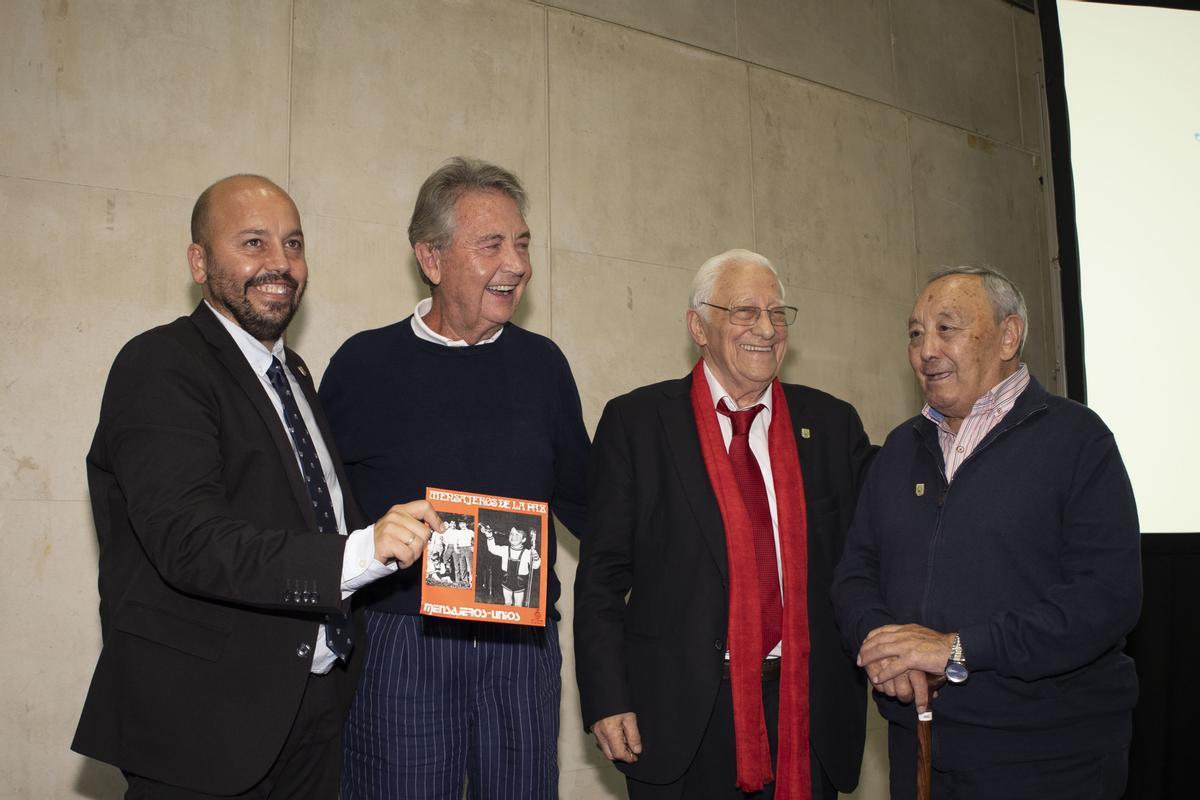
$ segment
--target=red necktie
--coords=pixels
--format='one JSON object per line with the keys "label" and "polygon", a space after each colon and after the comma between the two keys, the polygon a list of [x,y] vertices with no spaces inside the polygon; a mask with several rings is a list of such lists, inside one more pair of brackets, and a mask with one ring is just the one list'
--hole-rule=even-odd
{"label": "red necktie", "polygon": [[760,467],[750,448],[748,435],[752,422],[764,406],[760,404],[740,411],[731,411],[723,399],[716,409],[731,420],[733,433],[728,452],[735,477],[745,506],[749,515],[754,535],[754,557],[757,570],[760,605],[762,612],[762,657],[766,657],[781,639],[782,629],[782,604],[772,520],[765,485]]}

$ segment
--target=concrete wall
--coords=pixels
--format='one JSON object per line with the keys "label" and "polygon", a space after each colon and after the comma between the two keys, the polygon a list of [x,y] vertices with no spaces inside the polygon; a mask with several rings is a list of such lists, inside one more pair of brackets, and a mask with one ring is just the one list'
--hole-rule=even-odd
{"label": "concrete wall", "polygon": [[[304,218],[313,280],[289,339],[317,369],[349,334],[406,316],[422,293],[404,231],[420,179],[450,154],[475,154],[515,169],[530,189],[535,276],[517,321],[558,341],[572,362],[590,427],[609,397],[646,382],[683,374],[696,357],[681,321],[692,271],[709,255],[739,245],[773,258],[800,313],[783,376],[829,390],[857,404],[875,441],[920,406],[904,349],[904,327],[918,278],[940,264],[987,263],[1008,271],[1028,294],[1033,328],[1027,359],[1036,375],[1055,388],[1053,324],[1041,178],[1040,49],[1035,18],[998,0],[407,0],[7,0],[0,4],[0,421],[0,630],[6,653],[0,664],[0,797],[116,798],[124,785],[116,771],[67,751],[100,641],[96,612],[96,553],[83,467],[107,370],[119,346],[138,331],[188,312],[198,298],[184,264],[188,214],[197,192],[217,177],[244,170],[267,174],[292,192]],[[563,798],[609,798],[624,793],[580,728],[567,626],[561,755]],[[860,798],[886,797],[886,753],[878,718],[873,716]],[[571,586],[579,547],[567,536],[559,562],[564,585]]]}

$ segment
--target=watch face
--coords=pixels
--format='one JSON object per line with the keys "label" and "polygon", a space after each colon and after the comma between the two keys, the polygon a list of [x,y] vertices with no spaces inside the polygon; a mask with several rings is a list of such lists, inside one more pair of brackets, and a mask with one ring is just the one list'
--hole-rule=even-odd
{"label": "watch face", "polygon": [[966,681],[969,674],[965,664],[958,662],[950,661],[945,668],[945,676],[950,683],[956,684],[960,684]]}

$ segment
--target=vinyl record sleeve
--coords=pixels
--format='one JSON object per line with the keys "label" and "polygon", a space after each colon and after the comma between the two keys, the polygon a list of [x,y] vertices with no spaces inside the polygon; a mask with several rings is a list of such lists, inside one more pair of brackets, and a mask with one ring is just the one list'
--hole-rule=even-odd
{"label": "vinyl record sleeve", "polygon": [[426,498],[442,518],[442,530],[434,531],[422,557],[422,588],[420,613],[432,616],[509,624],[544,626],[547,582],[548,502],[427,487]]}

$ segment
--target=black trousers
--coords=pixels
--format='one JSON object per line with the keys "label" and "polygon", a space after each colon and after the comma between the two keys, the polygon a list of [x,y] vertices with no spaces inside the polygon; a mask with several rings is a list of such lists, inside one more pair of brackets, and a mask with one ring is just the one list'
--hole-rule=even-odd
{"label": "black trousers", "polygon": [[[1087,753],[1070,757],[992,766],[969,770],[943,771],[933,768],[932,773],[932,797],[937,800],[1118,800],[1124,792],[1128,768],[1128,748],[1106,753]],[[914,734],[895,724],[889,724],[888,736],[890,766],[889,775],[892,800],[915,800],[916,743]]]}
{"label": "black trousers", "polygon": [[[762,791],[749,794],[741,792],[736,785],[736,757],[731,686],[727,678],[721,682],[713,712],[695,757],[683,776],[670,784],[651,784],[627,778],[629,800],[751,800],[771,800],[774,796],[775,783],[767,784]],[[779,714],[779,682],[777,677],[763,681],[764,715],[769,739],[773,771],[776,766]],[[837,800],[838,794],[810,750],[814,800]]]}
{"label": "black trousers", "polygon": [[228,800],[232,797],[241,800],[337,800],[341,758],[341,733],[343,720],[338,708],[335,680],[331,675],[310,675],[294,722],[279,756],[266,776],[257,784],[244,793],[230,796],[216,796],[162,783],[128,773],[124,774],[129,784],[125,800]]}

